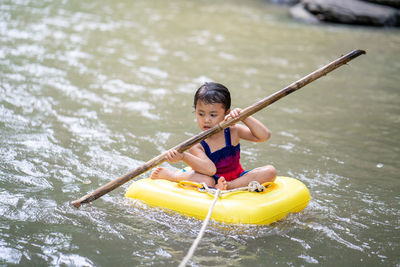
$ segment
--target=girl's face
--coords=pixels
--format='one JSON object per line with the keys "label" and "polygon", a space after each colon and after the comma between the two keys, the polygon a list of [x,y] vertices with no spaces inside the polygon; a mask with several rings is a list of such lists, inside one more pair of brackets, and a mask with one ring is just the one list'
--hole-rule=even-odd
{"label": "girl's face", "polygon": [[229,114],[229,110],[225,111],[225,109],[222,103],[207,104],[202,101],[198,100],[196,105],[195,114],[196,112],[196,117],[199,128],[203,131],[213,127],[219,123],[219,122],[223,121],[226,115]]}

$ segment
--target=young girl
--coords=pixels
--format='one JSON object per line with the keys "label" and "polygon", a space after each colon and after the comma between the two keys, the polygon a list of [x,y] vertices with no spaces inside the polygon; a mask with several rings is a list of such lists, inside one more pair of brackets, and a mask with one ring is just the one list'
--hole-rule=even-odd
{"label": "young girl", "polygon": [[[240,163],[240,139],[256,142],[263,142],[269,139],[270,135],[269,131],[261,122],[250,116],[243,121],[244,125],[236,124],[227,128],[223,131],[217,133],[190,148],[189,152],[180,153],[176,150],[172,149],[167,152],[166,159],[169,163],[182,161],[193,169],[188,172],[179,172],[163,167],[159,167],[152,172],[151,179],[166,179],[172,181],[178,182],[182,180],[188,180],[200,183],[205,182],[207,186],[214,187],[224,190],[246,186],[252,181],[257,181],[261,184],[268,182],[274,181],[276,177],[276,170],[271,164],[248,171],[244,171]],[[231,100],[230,94],[227,88],[221,84],[210,82],[202,85],[197,91],[194,98],[194,105],[196,117],[199,128],[203,131],[213,127],[222,121],[231,118],[237,118],[242,110],[237,108],[230,110]]]}

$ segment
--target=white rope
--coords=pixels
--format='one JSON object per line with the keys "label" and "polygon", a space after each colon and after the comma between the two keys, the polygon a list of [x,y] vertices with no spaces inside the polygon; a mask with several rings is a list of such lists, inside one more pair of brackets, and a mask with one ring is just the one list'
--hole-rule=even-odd
{"label": "white rope", "polygon": [[[226,190],[220,192],[221,196],[223,194],[240,191],[246,191],[253,192],[257,190],[260,192],[264,191],[266,188],[266,187],[262,185],[257,181],[252,181],[247,185],[249,186],[242,187]],[[199,191],[203,191],[202,190],[213,195],[215,191],[216,193],[216,189],[212,188],[210,188],[204,183],[202,183],[203,187],[204,188]]]}
{"label": "white rope", "polygon": [[205,219],[198,235],[195,241],[194,241],[187,254],[179,265],[179,267],[185,267],[188,262],[193,255],[195,250],[204,234],[206,228],[210,219],[213,209],[217,201],[221,191],[219,190],[221,189],[217,189],[215,195],[215,197],[208,211],[208,213]]}
{"label": "white rope", "polygon": [[220,189],[209,188],[205,183],[202,183],[203,187],[200,191],[206,192],[210,194],[215,195],[214,199],[208,211],[208,213],[205,219],[198,235],[196,239],[193,243],[187,254],[179,265],[179,267],[185,267],[188,262],[193,255],[195,250],[204,234],[206,228],[210,219],[213,209],[218,199],[218,198],[221,194],[233,192],[238,191],[248,191],[253,192],[257,190],[261,193],[266,187],[260,184],[260,183],[256,181],[252,181],[245,187],[236,188],[234,189],[221,191]]}

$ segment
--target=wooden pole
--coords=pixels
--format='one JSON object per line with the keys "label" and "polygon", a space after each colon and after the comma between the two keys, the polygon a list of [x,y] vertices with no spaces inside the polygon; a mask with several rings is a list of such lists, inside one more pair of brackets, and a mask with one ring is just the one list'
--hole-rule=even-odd
{"label": "wooden pole", "polygon": [[[353,51],[340,57],[334,61],[315,71],[275,93],[242,110],[238,118],[222,122],[212,128],[202,132],[197,135],[174,147],[178,151],[182,153],[194,145],[211,136],[236,123],[245,119],[255,113],[280,99],[285,96],[299,89],[321,77],[343,65],[366,52],[362,50],[353,50]],[[141,166],[111,181],[79,199],[72,202],[71,204],[78,208],[83,204],[93,201],[116,188],[124,184],[130,180],[164,162],[167,151],[150,160]]]}

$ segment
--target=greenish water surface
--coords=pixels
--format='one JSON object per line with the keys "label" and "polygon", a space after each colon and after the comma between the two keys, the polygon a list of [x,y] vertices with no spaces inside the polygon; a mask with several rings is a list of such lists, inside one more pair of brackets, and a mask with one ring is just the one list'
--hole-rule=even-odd
{"label": "greenish water surface", "polygon": [[199,132],[194,119],[192,100],[195,90],[205,81],[221,82],[231,89],[234,107],[246,107],[280,89],[353,49],[364,49],[368,53],[254,115],[269,127],[273,137],[265,144],[242,143],[242,164],[247,169],[272,163],[281,175],[299,178],[308,188],[313,199],[304,211],[268,226],[210,224],[191,262],[191,266],[400,266],[400,137],[400,34],[399,30],[337,25],[310,25],[298,23],[288,16],[286,8],[257,0],[235,1],[105,1],[39,1],[19,0],[0,2],[0,265],[47,266],[178,266],[201,228],[201,221],[150,207],[134,205],[123,196],[129,183],[79,210],[72,207],[69,203],[113,179],[131,170]]}

